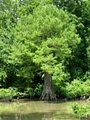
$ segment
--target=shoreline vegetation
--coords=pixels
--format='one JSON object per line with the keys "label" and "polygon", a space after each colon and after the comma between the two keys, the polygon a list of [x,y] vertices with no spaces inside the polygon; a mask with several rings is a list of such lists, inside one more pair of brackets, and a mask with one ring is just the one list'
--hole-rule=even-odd
{"label": "shoreline vegetation", "polygon": [[[17,116],[18,117],[23,116],[25,115],[27,119],[28,120],[27,115],[32,114],[32,119],[34,119],[34,115],[33,117],[34,112],[36,112],[38,112],[39,116],[41,113],[43,118],[45,116],[42,114],[46,114],[46,119],[46,120],[48,119],[52,119],[50,118],[57,120],[58,120],[65,117],[66,118],[70,120],[89,120],[90,118],[90,101],[82,100],[76,100],[64,101],[63,99],[61,100],[55,101],[57,102],[51,101],[42,101],[35,99],[22,99],[16,100],[15,98],[15,101],[11,102],[1,102],[0,100],[0,117],[3,116],[4,116],[3,119],[6,115],[7,117],[7,118],[11,116],[13,116],[13,119],[17,120],[15,118],[16,114]],[[48,115],[47,112],[49,113],[51,111],[55,111],[51,113],[50,114],[49,118],[47,118]],[[34,111],[33,110],[32,108],[34,107]],[[40,117],[39,119],[41,119]]]}
{"label": "shoreline vegetation", "polygon": [[81,119],[79,120],[90,120],[90,101],[87,101],[86,103],[82,105],[83,104],[74,103],[72,107],[74,114],[79,118]]}
{"label": "shoreline vegetation", "polygon": [[[66,102],[64,101],[79,100],[85,100],[86,102],[90,101],[90,0],[0,0],[0,101],[8,103],[12,103],[21,99],[33,100],[35,99],[52,102],[60,100]],[[75,113],[81,117],[85,112],[84,116],[89,114],[90,108],[87,106],[84,108],[75,104],[73,108],[74,113]]]}
{"label": "shoreline vegetation", "polygon": [[[62,86],[64,85],[60,86],[60,91],[59,88],[57,90],[57,86],[54,86],[56,91],[55,91],[57,99],[56,102],[59,99],[66,101],[69,100],[76,100],[76,99],[80,100],[84,100],[89,101],[90,99],[90,80],[87,80],[84,82],[80,80],[76,80],[76,79],[74,80],[70,83],[67,82],[64,86]],[[28,87],[27,89],[27,87],[23,89],[23,92],[22,89],[18,87],[19,88],[14,87],[4,88],[0,88],[0,99],[3,100],[3,99],[6,100],[4,99],[11,101],[13,101],[13,99],[18,99],[16,100],[23,98],[33,99],[37,99],[42,100],[41,97],[43,89],[43,85],[42,84],[38,84],[35,88]],[[45,100],[48,101],[55,101],[53,100]]]}
{"label": "shoreline vegetation", "polygon": [[[28,94],[31,98],[35,97],[39,98],[40,96],[42,100],[54,100],[59,98],[63,98],[72,99],[83,97],[89,98],[90,96],[90,38],[90,0],[70,0],[72,1],[64,0],[2,0],[0,4],[0,62],[0,87],[1,89],[0,94],[4,94],[2,89],[7,88],[18,89],[16,93],[12,94],[22,94]],[[10,93],[10,89],[6,94]],[[12,96],[14,95],[9,95]]]}
{"label": "shoreline vegetation", "polygon": [[[48,101],[45,101],[45,102],[49,103],[53,104],[51,103],[57,104],[64,103],[68,103],[72,102],[74,104],[69,106],[71,107],[68,109],[72,109],[72,113],[77,117],[75,118],[79,118],[81,120],[89,120],[90,118],[90,111],[89,113],[90,109],[90,97],[83,96],[78,98],[73,98],[71,99],[70,97],[64,98],[59,98],[55,101],[50,101],[52,100]],[[16,103],[16,104],[20,103],[24,103],[24,102],[26,103],[35,101],[33,102],[42,102],[40,101],[44,102],[43,99],[42,101],[38,95],[38,97],[36,96],[30,97],[31,94],[29,94],[18,92],[18,89],[17,88],[13,88],[11,87],[7,89],[5,88],[0,88],[0,105],[2,102],[3,106],[5,104],[12,104]],[[78,104],[77,101],[79,102],[80,101],[84,102],[84,104]]]}
{"label": "shoreline vegetation", "polygon": [[34,98],[36,97],[32,98],[31,98],[27,96],[17,96],[19,97],[15,96],[16,97],[8,96],[3,96],[5,97],[0,97],[0,102],[15,102],[20,100],[23,101],[23,100],[26,101],[43,101],[52,102],[56,102],[57,103],[61,101],[61,102],[64,101],[62,102],[73,101],[77,101],[78,100],[79,101],[80,100],[88,102],[90,101],[90,97],[88,98],[84,98],[86,97],[72,99],[62,98],[57,98],[59,99],[52,101],[54,100],[50,101],[52,100],[48,101],[46,100],[42,100],[39,98]]}

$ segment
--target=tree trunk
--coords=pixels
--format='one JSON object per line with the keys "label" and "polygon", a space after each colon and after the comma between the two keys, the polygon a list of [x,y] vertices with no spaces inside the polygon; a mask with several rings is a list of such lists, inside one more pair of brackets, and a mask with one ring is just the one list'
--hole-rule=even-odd
{"label": "tree trunk", "polygon": [[52,78],[51,74],[50,74],[46,72],[45,71],[44,78],[44,87],[41,97],[42,100],[47,100],[48,101],[52,100],[56,100],[56,96],[52,87]]}

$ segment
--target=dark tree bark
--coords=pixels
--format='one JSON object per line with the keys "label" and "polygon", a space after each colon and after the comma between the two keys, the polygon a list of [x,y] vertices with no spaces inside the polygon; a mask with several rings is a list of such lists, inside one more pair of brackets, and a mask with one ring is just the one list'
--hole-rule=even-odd
{"label": "dark tree bark", "polygon": [[52,78],[51,74],[50,74],[47,72],[45,72],[44,77],[44,87],[41,97],[42,101],[43,100],[51,101],[49,100],[53,101],[51,100],[56,100],[56,94],[54,92],[52,85]]}

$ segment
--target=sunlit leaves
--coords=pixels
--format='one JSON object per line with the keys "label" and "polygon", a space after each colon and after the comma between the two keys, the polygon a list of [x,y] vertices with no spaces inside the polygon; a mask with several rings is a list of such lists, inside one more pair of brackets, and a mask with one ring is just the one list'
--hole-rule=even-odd
{"label": "sunlit leaves", "polygon": [[5,73],[4,69],[0,68],[0,82],[1,80],[4,81],[7,76],[6,71]]}
{"label": "sunlit leaves", "polygon": [[14,37],[15,37],[11,52],[9,58],[9,62],[17,64],[24,65],[25,62],[29,64],[32,63],[34,63],[39,66],[44,71],[46,71],[52,73],[57,65],[58,68],[58,64],[63,62],[67,57],[69,57],[72,51],[80,41],[80,40],[76,34],[75,25],[71,22],[70,21],[69,15],[68,13],[63,11],[64,10],[58,10],[54,5],[50,4],[44,5],[41,4],[33,10],[33,14],[25,15],[20,18],[17,23],[17,25],[15,28]]}

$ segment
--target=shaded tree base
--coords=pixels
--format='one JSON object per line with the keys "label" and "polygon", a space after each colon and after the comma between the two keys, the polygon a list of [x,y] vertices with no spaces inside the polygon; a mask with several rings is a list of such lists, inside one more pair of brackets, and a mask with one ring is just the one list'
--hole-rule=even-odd
{"label": "shaded tree base", "polygon": [[41,96],[41,100],[50,101],[56,101],[57,100],[56,95],[50,88],[48,89],[44,89]]}
{"label": "shaded tree base", "polygon": [[41,96],[41,100],[51,101],[55,101],[56,99],[56,94],[54,92],[52,85],[52,78],[51,74],[50,74],[47,72],[45,72],[44,75],[44,88]]}

